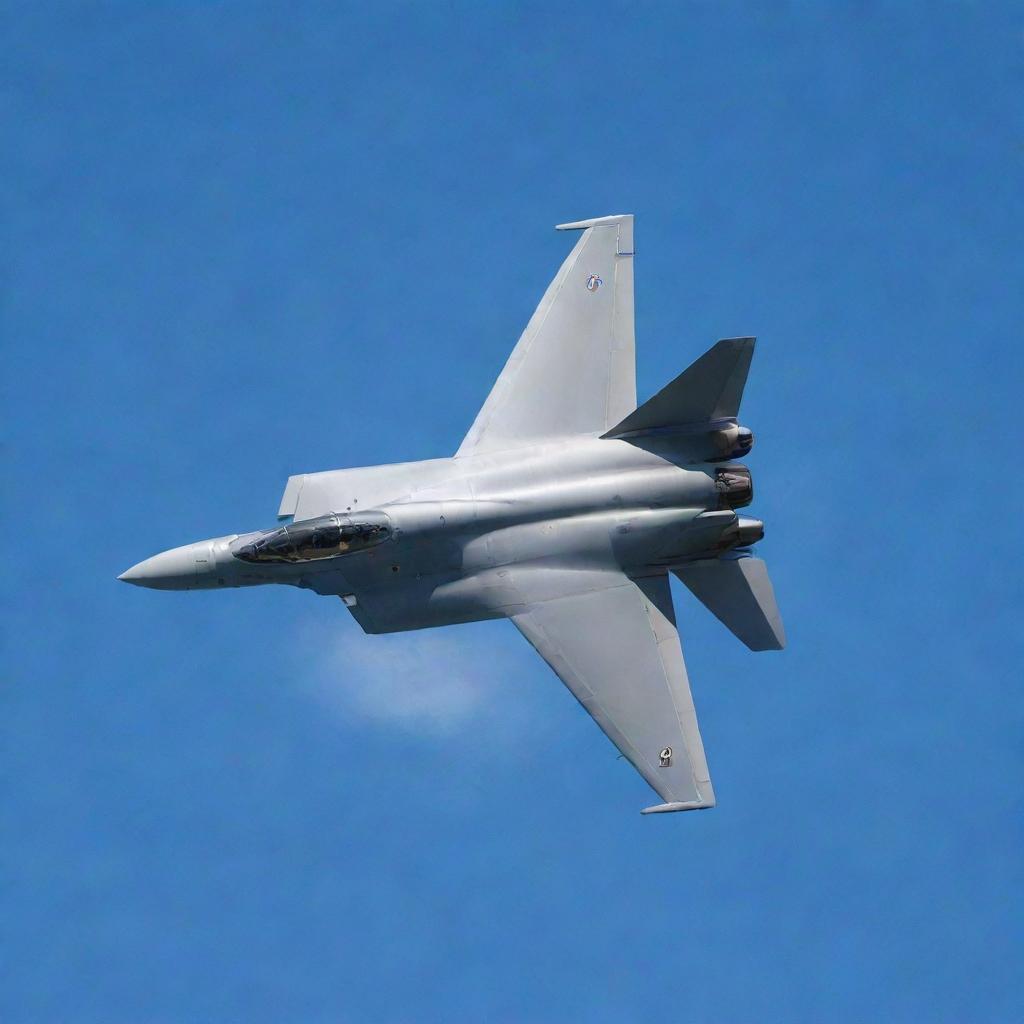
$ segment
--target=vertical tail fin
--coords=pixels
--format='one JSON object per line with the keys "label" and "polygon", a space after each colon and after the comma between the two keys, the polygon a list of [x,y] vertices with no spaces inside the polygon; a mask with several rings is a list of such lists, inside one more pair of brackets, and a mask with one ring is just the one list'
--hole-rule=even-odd
{"label": "vertical tail fin", "polygon": [[737,416],[753,353],[755,338],[748,337],[721,340],[654,396],[636,409],[603,436],[610,437],[662,428],[695,424],[721,419],[732,419]]}

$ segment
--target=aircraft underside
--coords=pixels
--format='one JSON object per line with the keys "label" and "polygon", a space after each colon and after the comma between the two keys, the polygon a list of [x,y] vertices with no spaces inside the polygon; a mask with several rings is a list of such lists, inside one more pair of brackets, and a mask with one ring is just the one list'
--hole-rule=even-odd
{"label": "aircraft underside", "polygon": [[715,616],[752,650],[781,649],[785,636],[765,564],[750,548],[765,535],[762,522],[737,513],[754,499],[751,474],[741,460],[753,449],[753,435],[737,419],[754,345],[753,337],[721,340],[646,403],[636,404],[633,323],[633,217],[622,215],[561,226],[583,235],[558,272],[454,458],[307,474],[289,478],[274,529],[220,537],[164,552],[133,567],[118,578],[156,590],[224,589],[278,582],[340,599],[367,633],[392,632],[495,618],[511,620],[663,801],[648,812],[711,808],[715,801],[676,627],[668,574],[674,572]]}

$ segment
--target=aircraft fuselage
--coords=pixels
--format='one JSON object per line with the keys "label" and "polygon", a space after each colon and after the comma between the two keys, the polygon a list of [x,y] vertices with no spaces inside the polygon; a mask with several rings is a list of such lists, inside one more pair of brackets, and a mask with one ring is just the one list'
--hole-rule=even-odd
{"label": "aircraft fuselage", "polygon": [[[559,568],[584,572],[619,571],[635,577],[722,552],[761,537],[761,523],[736,517],[734,510],[751,502],[750,474],[740,463],[693,460],[710,445],[707,433],[631,441],[591,438],[440,462],[408,464],[408,476],[415,482],[418,466],[431,466],[430,483],[375,508],[326,507],[304,522],[313,523],[328,515],[374,533],[365,547],[288,550],[289,534],[304,528],[302,521],[268,531],[215,538],[162,553],[126,571],[123,580],[156,589],[206,589],[280,583],[341,597],[367,632],[387,632],[501,617],[516,600],[509,575],[513,568]],[[245,555],[255,543],[280,535],[283,554]]]}
{"label": "aircraft fuselage", "polygon": [[125,582],[166,590],[212,589],[281,583],[340,598],[366,632],[385,633],[504,617],[516,627],[662,800],[645,814],[704,809],[716,804],[676,625],[670,572],[750,650],[782,650],[786,636],[765,563],[750,547],[764,536],[761,522],[736,515],[753,497],[750,473],[742,464],[754,437],[737,419],[756,340],[750,336],[723,338],[641,405],[636,397],[633,283],[633,216],[624,214],[559,225],[582,236],[556,273],[454,457],[290,476],[280,501],[277,528],[221,537],[164,552],[121,574]]}

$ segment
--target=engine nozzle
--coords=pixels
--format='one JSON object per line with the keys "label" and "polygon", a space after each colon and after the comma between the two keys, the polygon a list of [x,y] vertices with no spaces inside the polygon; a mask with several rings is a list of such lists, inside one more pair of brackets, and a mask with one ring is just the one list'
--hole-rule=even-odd
{"label": "engine nozzle", "polygon": [[715,469],[715,486],[718,493],[718,509],[736,509],[749,505],[753,499],[753,489],[751,475],[748,468],[739,463]]}
{"label": "engine nozzle", "polygon": [[765,533],[763,522],[754,518],[740,517],[737,524],[737,531],[738,537],[737,546],[746,547],[763,540]]}
{"label": "engine nozzle", "polygon": [[715,430],[710,435],[714,449],[714,453],[709,460],[717,463],[746,457],[752,449],[754,442],[754,435],[750,429],[736,424],[732,424]]}
{"label": "engine nozzle", "polygon": [[724,552],[736,548],[746,548],[762,540],[764,536],[764,523],[756,519],[744,517],[738,517],[735,521],[725,528],[718,539],[718,550]]}

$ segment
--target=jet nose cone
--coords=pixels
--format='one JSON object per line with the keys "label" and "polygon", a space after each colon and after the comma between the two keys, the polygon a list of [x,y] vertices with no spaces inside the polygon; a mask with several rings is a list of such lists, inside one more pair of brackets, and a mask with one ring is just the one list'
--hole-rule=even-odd
{"label": "jet nose cone", "polygon": [[121,581],[148,588],[170,590],[187,589],[195,584],[196,568],[194,550],[194,544],[166,551],[145,560],[128,569],[116,578]]}

